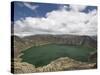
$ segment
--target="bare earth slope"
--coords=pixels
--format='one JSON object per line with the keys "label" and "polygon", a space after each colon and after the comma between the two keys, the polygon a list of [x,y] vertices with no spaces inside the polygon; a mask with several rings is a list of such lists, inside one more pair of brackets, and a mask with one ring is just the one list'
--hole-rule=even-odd
{"label": "bare earth slope", "polygon": [[13,46],[11,46],[15,48],[13,48],[14,50],[14,56],[17,57],[19,55],[20,51],[24,50],[33,46],[37,46],[47,44],[53,43],[58,44],[73,45],[84,45],[90,47],[96,48],[97,46],[97,40],[89,36],[84,36],[70,35],[35,35],[33,36],[29,36],[21,38],[17,36],[12,36],[12,37],[14,41]]}
{"label": "bare earth slope", "polygon": [[14,73],[26,73],[39,72],[46,72],[59,71],[73,70],[87,69],[91,69],[94,68],[94,67],[96,63],[92,63],[92,64],[87,63],[83,62],[85,63],[78,61],[77,61],[68,57],[62,57],[58,59],[57,59],[54,61],[50,62],[50,64],[40,67],[37,67],[36,69],[35,65],[32,65],[28,63],[24,62],[22,62],[18,61],[14,63]]}

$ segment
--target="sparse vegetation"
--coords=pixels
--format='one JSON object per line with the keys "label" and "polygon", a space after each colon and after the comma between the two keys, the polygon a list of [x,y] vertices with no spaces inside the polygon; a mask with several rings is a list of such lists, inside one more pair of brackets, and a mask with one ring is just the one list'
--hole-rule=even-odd
{"label": "sparse vegetation", "polygon": [[[96,53],[97,45],[97,41],[96,37],[95,39],[91,36],[92,37],[88,36],[84,36],[68,35],[33,35],[35,36],[30,36],[21,38],[17,36],[12,36],[14,39],[14,44],[12,45],[12,49],[14,49],[14,58],[11,60],[13,60],[11,66],[12,64],[12,70],[14,70],[14,73],[22,73],[39,72],[43,72],[58,71],[71,70],[84,69],[88,69],[97,68],[94,66],[98,64],[96,62],[97,60],[90,59],[89,58],[90,57],[92,57],[92,55],[90,54],[95,51]],[[58,49],[54,49],[52,50],[47,48],[48,49],[43,49],[39,50],[39,49],[36,52],[35,49],[30,51],[31,48],[39,48],[45,46],[47,45],[58,45]],[[75,47],[81,47],[84,49],[78,48],[80,49],[78,54],[73,51],[77,51],[75,50],[65,49],[61,48],[60,50],[59,46],[66,46],[64,47],[72,46],[72,48]],[[30,57],[34,54],[35,57],[35,55],[39,55],[38,57],[34,58],[32,56],[31,60],[29,57]],[[68,51],[73,53],[72,55],[66,52],[66,50],[68,50]],[[45,54],[49,55],[50,57],[51,58],[46,58]],[[33,62],[31,63],[32,62],[27,62],[26,59],[29,60],[29,59]],[[48,59],[48,60],[44,60],[43,60],[43,56],[47,59]],[[26,52],[30,52],[29,51],[31,52],[28,54],[24,53]],[[53,55],[52,53],[54,52],[52,52],[53,50],[55,51]],[[73,54],[74,56],[76,58],[72,58]],[[45,61],[45,63],[41,62],[42,61],[40,60],[44,61]],[[42,57],[41,55],[41,54],[40,54],[42,51]],[[94,57],[95,59],[98,57]],[[84,53],[85,50],[86,54]],[[62,54],[59,56],[57,55]],[[84,56],[85,58],[85,59],[83,58]],[[93,60],[93,62],[90,61]],[[56,51],[59,50],[58,52]],[[80,54],[79,56],[77,55]],[[51,61],[47,61],[49,60],[50,60]],[[51,48],[53,48],[52,46]],[[83,49],[84,51],[82,51]],[[39,51],[41,52],[39,53]],[[44,55],[43,53],[44,51]],[[88,56],[90,55],[91,55],[91,56]],[[41,58],[41,60],[39,59]],[[88,60],[89,59],[89,62],[88,61]],[[48,51],[48,54],[47,53]],[[37,61],[39,62],[36,62]],[[34,62],[36,63],[33,63]]]}
{"label": "sparse vegetation", "polygon": [[77,61],[73,59],[67,57],[63,57],[58,59],[57,59],[51,62],[47,65],[41,66],[43,67],[37,67],[36,69],[35,65],[30,64],[25,62],[15,62],[14,65],[14,73],[27,73],[40,72],[46,72],[59,71],[73,70],[86,69],[91,69],[95,67],[93,66],[97,63],[90,63],[92,64],[87,63],[83,62],[85,63]]}

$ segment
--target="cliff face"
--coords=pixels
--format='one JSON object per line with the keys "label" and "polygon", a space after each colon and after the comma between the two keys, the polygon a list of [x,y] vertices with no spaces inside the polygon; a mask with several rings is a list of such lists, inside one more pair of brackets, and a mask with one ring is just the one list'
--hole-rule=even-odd
{"label": "cliff face", "polygon": [[97,48],[97,40],[92,37],[88,36],[84,36],[70,35],[35,35],[33,36],[29,36],[21,38],[17,36],[12,36],[14,39],[13,38],[14,42],[14,55],[15,57],[18,56],[19,52],[33,46],[37,46],[42,45],[49,44],[53,43],[58,44],[73,45],[81,45],[89,47]]}
{"label": "cliff face", "polygon": [[92,47],[96,47],[97,44],[96,39],[95,41],[92,37],[88,36],[83,36],[69,35],[36,35],[34,36],[24,37],[25,40],[32,43],[42,42],[53,43],[60,44],[73,45],[84,45]]}

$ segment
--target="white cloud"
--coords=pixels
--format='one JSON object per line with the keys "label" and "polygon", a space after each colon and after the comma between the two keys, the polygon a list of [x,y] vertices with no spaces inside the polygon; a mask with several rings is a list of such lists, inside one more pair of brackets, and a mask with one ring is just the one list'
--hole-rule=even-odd
{"label": "white cloud", "polygon": [[69,9],[69,6],[67,5],[60,5],[59,8],[59,10],[64,10]]}
{"label": "white cloud", "polygon": [[70,8],[74,11],[80,11],[84,10],[87,6],[81,5],[70,5]]}
{"label": "white cloud", "polygon": [[34,9],[38,8],[38,5],[32,5],[29,3],[24,3],[25,6],[32,10],[36,10]]}
{"label": "white cloud", "polygon": [[[24,36],[38,34],[67,34],[82,35],[96,35],[97,33],[97,11],[95,10],[91,11],[87,14],[79,11],[84,9],[83,8],[82,6],[82,9],[77,6],[76,8],[74,7],[73,9],[72,6],[70,11],[65,10],[61,10],[61,9],[55,11],[55,10],[51,12],[49,12],[46,14],[46,18],[42,17],[43,18],[27,17],[24,19],[23,19],[16,21],[15,21],[14,25],[15,23],[14,31],[15,35]],[[71,10],[74,10],[72,9],[79,10],[76,12]]]}

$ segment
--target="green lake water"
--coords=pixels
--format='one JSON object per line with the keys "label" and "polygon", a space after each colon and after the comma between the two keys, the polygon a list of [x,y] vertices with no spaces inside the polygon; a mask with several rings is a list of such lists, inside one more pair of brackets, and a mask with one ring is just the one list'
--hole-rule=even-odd
{"label": "green lake water", "polygon": [[52,44],[48,44],[50,45],[45,45],[36,47],[32,47],[26,50],[25,49],[22,53],[24,54],[20,57],[24,60],[21,61],[26,62],[27,62],[36,66],[36,67],[39,66],[47,65],[48,64],[52,61],[58,58],[63,57],[69,57],[79,61],[86,62],[88,61],[88,57],[90,53],[91,52],[95,50],[94,48],[90,48],[82,46],[72,46],[62,45]]}

